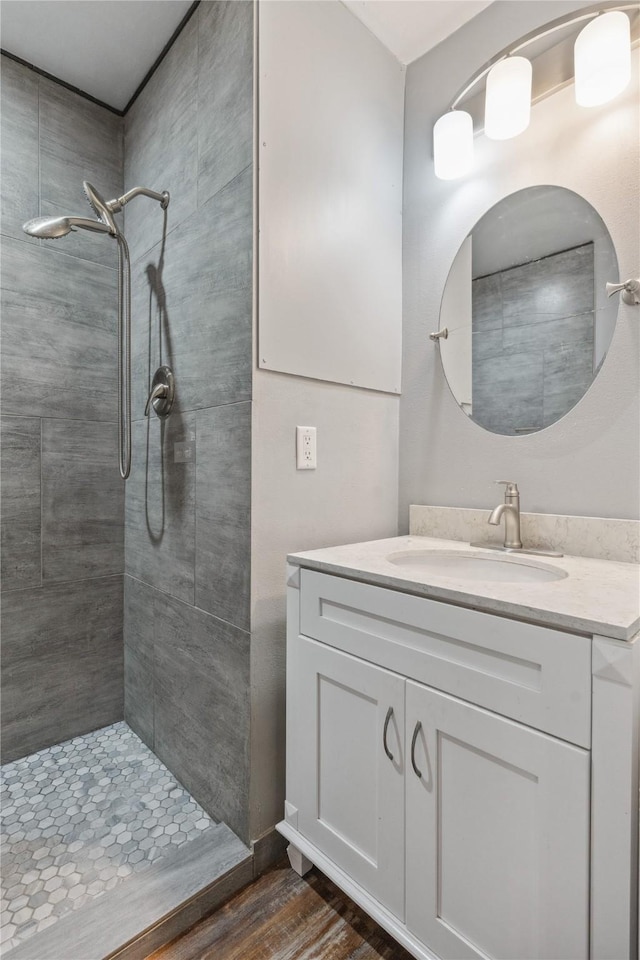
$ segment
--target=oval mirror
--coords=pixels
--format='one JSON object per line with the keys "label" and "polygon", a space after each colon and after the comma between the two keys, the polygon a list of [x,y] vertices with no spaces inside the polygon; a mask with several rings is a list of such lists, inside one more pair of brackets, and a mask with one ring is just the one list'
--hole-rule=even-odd
{"label": "oval mirror", "polygon": [[440,316],[440,330],[448,329],[448,337],[439,339],[441,358],[448,383],[459,405],[473,421],[493,433],[518,436],[536,432],[559,420],[581,399],[599,371],[612,338],[618,311],[618,297],[607,299],[604,283],[618,280],[618,267],[614,247],[606,226],[594,208],[578,194],[558,186],[535,186],[513,193],[492,207],[465,238],[449,272],[443,295]]}

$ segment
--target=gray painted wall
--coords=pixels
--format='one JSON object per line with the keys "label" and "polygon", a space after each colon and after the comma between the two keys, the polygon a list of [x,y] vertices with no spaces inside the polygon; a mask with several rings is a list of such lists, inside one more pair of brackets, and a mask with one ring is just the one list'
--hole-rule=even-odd
{"label": "gray painted wall", "polygon": [[[126,208],[126,228],[133,259],[133,469],[126,488],[125,666],[125,718],[212,816],[226,822],[245,842],[249,837],[250,612],[249,608],[252,330],[253,152],[253,3],[203,2],[125,119],[125,187],[143,185],[172,193],[165,224],[158,206],[140,199]],[[152,374],[160,363],[170,364],[176,377],[176,406],[165,424],[142,416]],[[196,456],[184,463],[176,455],[176,444],[191,444]]]}
{"label": "gray painted wall", "polygon": [[433,125],[471,74],[504,46],[549,20],[583,6],[582,2],[500,2],[495,3],[406,70],[403,267],[404,281],[403,370],[400,452],[400,529],[407,531],[409,503],[475,507],[492,507],[501,496],[491,481],[505,477],[519,481],[524,509],[539,512],[626,518],[638,517],[640,439],[638,329],[637,308],[621,306],[611,347],[601,370],[586,396],[561,420],[536,434],[516,438],[491,435],[469,420],[458,407],[447,386],[437,352],[427,334],[437,326],[441,296],[448,271],[461,242],[480,217],[498,200],[518,189],[540,183],[557,184],[582,194],[602,217],[612,236],[622,277],[635,275],[638,261],[637,102],[634,84],[614,102],[593,110],[576,109],[571,85],[533,107],[530,130],[510,142],[492,143],[481,136],[476,142],[476,173],[462,181],[438,182],[433,173],[430,138]]}
{"label": "gray painted wall", "polygon": [[[253,385],[252,485],[251,816],[252,839],[266,834],[283,817],[285,749],[285,559],[288,552],[396,535],[399,396],[256,368]],[[311,44],[330,52],[316,75],[336,71],[329,85],[339,76],[343,96],[352,111],[368,118],[349,135],[368,145],[363,154],[388,147],[394,160],[399,160],[396,140],[372,142],[370,130],[402,131],[403,101],[398,62],[338,1],[323,2],[262,4],[261,18],[276,12],[269,41],[271,58],[287,61],[292,40],[309,30],[322,33]],[[334,223],[329,211],[344,211],[344,196],[350,196],[348,169],[341,166],[340,155],[345,119],[344,110],[317,110],[317,94],[302,85],[293,101],[297,117],[313,117],[313,124],[304,128],[308,148],[298,156],[304,170],[314,150],[324,160],[316,170],[330,170],[317,194],[317,203],[306,206],[304,235],[308,244],[307,279],[312,287],[341,289],[344,264],[326,256],[327,221]],[[351,271],[349,298],[358,308],[343,334],[370,355],[371,370],[385,367],[379,354],[399,346],[400,329],[391,321],[391,337],[380,338],[368,327],[368,271]],[[317,426],[318,470],[295,470],[295,425]],[[260,220],[268,220],[290,182],[285,167],[269,170],[269,189],[261,193]],[[384,220],[389,191],[365,176],[357,194],[367,204],[372,221]],[[265,290],[272,306],[288,299],[274,274],[261,276],[260,304]],[[350,243],[353,250],[364,250],[371,242],[363,221],[357,216],[350,219]],[[313,352],[315,339],[324,335],[324,321],[307,326],[307,352]],[[385,64],[373,89],[362,81],[372,63]],[[386,278],[393,296],[398,273],[392,269]],[[320,299],[320,313],[332,310],[331,297]],[[258,136],[259,150],[270,143],[268,131]],[[261,100],[270,77],[261,76]],[[350,29],[336,30],[334,17]],[[301,361],[299,373],[309,372],[306,364]],[[395,242],[392,230],[383,242]]]}
{"label": "gray painted wall", "polygon": [[109,196],[122,191],[122,119],[2,56],[2,386],[2,759],[10,760],[123,718],[122,660],[123,485],[118,474],[116,436],[116,244],[104,237],[81,234],[46,243],[25,236],[21,223],[40,214],[88,213],[81,180],[90,179]]}

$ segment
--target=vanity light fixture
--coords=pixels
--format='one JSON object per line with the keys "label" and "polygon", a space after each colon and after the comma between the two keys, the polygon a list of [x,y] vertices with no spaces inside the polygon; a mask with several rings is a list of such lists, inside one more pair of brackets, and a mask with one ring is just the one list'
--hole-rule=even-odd
{"label": "vanity light fixture", "polygon": [[584,27],[576,40],[574,51],[575,90],[577,104],[587,107],[602,105],[612,99],[624,90],[630,81],[631,73],[630,21],[627,15],[621,11],[613,11],[597,17]]}
{"label": "vanity light fixture", "polygon": [[473,123],[471,115],[467,112],[459,110],[451,110],[436,122],[433,133],[434,141],[434,161],[436,177],[445,180],[457,179],[469,173],[473,167],[474,153]]}
{"label": "vanity light fixture", "polygon": [[485,102],[485,118],[484,133],[490,140],[504,140],[512,138],[523,132],[529,126],[531,109],[532,73],[532,63],[524,57],[515,56],[505,58],[493,66],[487,76]]}
{"label": "vanity light fixture", "polygon": [[614,2],[606,2],[557,19],[521,39],[516,45],[502,51],[477,72],[452,101],[449,111],[434,124],[433,143],[435,176],[444,180],[458,179],[471,171],[473,164],[473,121],[471,115],[458,107],[480,82],[486,78],[484,133],[489,139],[504,140],[517,136],[528,128],[531,108],[532,64],[520,52],[537,41],[575,24],[586,23],[576,39],[574,50],[574,76],[577,103],[582,106],[595,106],[608,102],[624,90],[630,80],[631,36],[630,20],[624,10],[638,10],[637,3],[622,4]]}

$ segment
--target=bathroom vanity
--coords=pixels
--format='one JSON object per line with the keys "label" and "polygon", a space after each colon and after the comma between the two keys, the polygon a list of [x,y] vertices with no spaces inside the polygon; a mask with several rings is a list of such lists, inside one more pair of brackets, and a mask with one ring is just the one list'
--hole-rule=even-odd
{"label": "bathroom vanity", "polygon": [[295,554],[288,560],[287,775],[285,818],[277,828],[289,840],[291,864],[302,874],[314,863],[418,959],[515,958],[519,960],[620,960],[637,957],[638,871],[638,707],[640,695],[639,568],[636,564],[567,556],[557,559],[505,555],[453,541],[411,536]]}

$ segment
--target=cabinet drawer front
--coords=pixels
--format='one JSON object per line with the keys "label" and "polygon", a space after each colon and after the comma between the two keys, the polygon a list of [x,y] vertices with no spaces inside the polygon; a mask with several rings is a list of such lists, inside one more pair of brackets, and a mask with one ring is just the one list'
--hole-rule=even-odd
{"label": "cabinet drawer front", "polygon": [[590,746],[591,688],[591,639],[587,638],[312,571],[301,570],[300,633],[354,655],[584,747]]}

